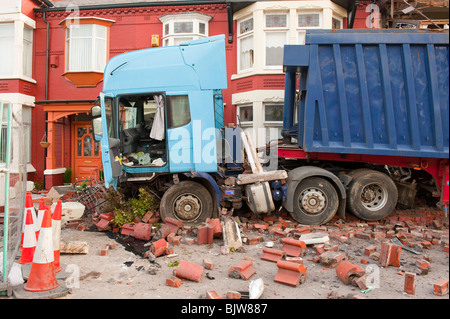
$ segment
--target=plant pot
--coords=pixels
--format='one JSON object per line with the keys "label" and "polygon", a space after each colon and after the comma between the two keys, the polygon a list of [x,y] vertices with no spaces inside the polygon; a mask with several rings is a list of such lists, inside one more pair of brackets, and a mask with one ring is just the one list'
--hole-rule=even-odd
{"label": "plant pot", "polygon": [[48,148],[50,146],[50,142],[40,142],[41,147],[46,148]]}

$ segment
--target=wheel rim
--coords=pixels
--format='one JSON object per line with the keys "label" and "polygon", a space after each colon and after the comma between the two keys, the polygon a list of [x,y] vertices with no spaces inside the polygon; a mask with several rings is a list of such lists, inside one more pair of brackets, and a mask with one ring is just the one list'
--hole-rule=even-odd
{"label": "wheel rim", "polygon": [[379,184],[374,183],[372,184],[366,185],[363,189],[361,193],[361,202],[364,207],[368,210],[375,211],[379,210],[385,206],[387,202],[388,196],[387,190]]}
{"label": "wheel rim", "polygon": [[202,212],[202,205],[200,199],[196,196],[192,194],[184,194],[179,196],[178,196],[174,202],[174,210],[175,214],[180,220],[189,221],[195,220]]}
{"label": "wheel rim", "polygon": [[321,213],[326,207],[327,199],[325,193],[319,189],[315,188],[308,188],[303,191],[300,195],[299,202],[300,206],[304,212],[310,215],[316,215]]}

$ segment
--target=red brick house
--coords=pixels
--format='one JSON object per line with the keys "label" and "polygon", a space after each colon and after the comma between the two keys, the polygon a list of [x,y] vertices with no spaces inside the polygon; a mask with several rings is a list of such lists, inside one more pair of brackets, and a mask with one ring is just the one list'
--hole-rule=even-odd
{"label": "red brick house", "polygon": [[[137,4],[126,1],[53,1],[54,7],[35,11],[37,19],[36,26],[35,66],[38,85],[35,105],[45,114],[46,126],[46,137],[50,145],[47,149],[37,149],[40,158],[45,158],[45,169],[42,175],[35,178],[45,178],[45,187],[62,184],[65,170],[70,167],[72,171],[72,182],[85,178],[97,177],[101,163],[98,143],[93,141],[89,113],[102,87],[103,70],[106,63],[113,56],[129,51],[164,45],[171,45],[197,38],[221,34],[228,34],[228,10],[225,2],[211,1],[189,5],[189,0],[182,3],[175,1],[151,1]],[[231,43],[227,47],[229,71],[231,75],[233,66],[232,59],[234,47]],[[230,104],[230,94],[224,93],[224,102]],[[38,136],[44,136],[44,128]],[[77,3],[78,7],[71,5]],[[47,42],[47,29],[49,36]]]}

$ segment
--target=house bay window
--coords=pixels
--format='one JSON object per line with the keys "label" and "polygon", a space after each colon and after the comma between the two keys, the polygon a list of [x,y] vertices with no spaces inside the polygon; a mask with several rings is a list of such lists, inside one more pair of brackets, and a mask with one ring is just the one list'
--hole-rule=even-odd
{"label": "house bay window", "polygon": [[106,59],[107,55],[106,48],[106,37],[107,31],[105,26],[92,24],[85,24],[81,25],[71,25],[66,30],[66,71],[95,71],[102,72],[106,64]]}
{"label": "house bay window", "polygon": [[79,87],[86,87],[95,86],[103,79],[103,72],[109,57],[108,54],[108,49],[109,28],[114,21],[100,18],[89,17],[85,18],[71,19],[67,18],[60,23],[65,29],[66,35],[65,42],[65,78]]}
{"label": "house bay window", "polygon": [[212,17],[202,13],[193,12],[189,13],[183,13],[167,14],[158,18],[163,24],[163,46],[179,45],[181,43],[201,38],[207,37],[209,34],[209,22]]}

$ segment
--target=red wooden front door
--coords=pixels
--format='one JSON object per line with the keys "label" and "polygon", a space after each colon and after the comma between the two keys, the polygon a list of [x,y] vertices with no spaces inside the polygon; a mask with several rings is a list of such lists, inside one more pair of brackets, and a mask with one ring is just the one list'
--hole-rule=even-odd
{"label": "red wooden front door", "polygon": [[99,181],[99,171],[102,167],[100,147],[100,142],[95,142],[93,138],[92,127],[91,122],[74,122],[73,137],[74,142],[73,155],[73,182],[87,180],[95,178]]}

